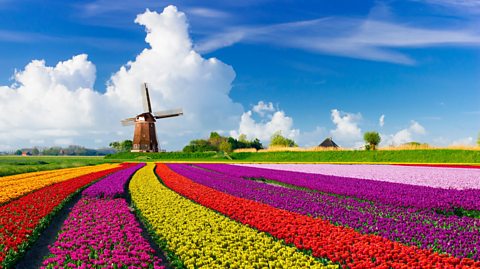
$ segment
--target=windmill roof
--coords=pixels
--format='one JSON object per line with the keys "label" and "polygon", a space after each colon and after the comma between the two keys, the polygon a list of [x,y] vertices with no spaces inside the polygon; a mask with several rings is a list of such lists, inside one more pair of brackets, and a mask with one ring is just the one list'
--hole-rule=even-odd
{"label": "windmill roof", "polygon": [[333,147],[338,148],[339,146],[331,139],[333,138],[327,138],[318,146],[321,147]]}

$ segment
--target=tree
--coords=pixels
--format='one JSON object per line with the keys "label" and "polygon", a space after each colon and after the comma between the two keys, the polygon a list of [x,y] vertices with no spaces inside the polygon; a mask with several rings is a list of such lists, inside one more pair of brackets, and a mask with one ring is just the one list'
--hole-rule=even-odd
{"label": "tree", "polygon": [[292,147],[296,147],[297,145],[294,140],[290,139],[287,138],[281,135],[281,131],[277,131],[272,135],[269,146],[273,146]]}
{"label": "tree", "polygon": [[381,138],[378,132],[373,131],[369,132],[366,132],[364,135],[364,139],[366,143],[367,143],[369,147],[366,147],[368,151],[368,149],[375,150],[377,145],[380,143],[381,139]]}
{"label": "tree", "polygon": [[264,148],[262,144],[258,138],[253,139],[250,143],[250,147],[253,148],[258,149],[256,150],[262,149]]}
{"label": "tree", "polygon": [[219,151],[224,151],[222,152],[230,153],[232,150],[232,145],[226,141],[222,141],[219,146]]}
{"label": "tree", "polygon": [[188,145],[183,148],[183,152],[191,153],[192,152],[198,152],[213,151],[217,151],[218,149],[212,145],[211,144],[209,141],[210,140],[201,139],[198,139],[190,141],[189,145]]}
{"label": "tree", "polygon": [[240,134],[238,138],[238,140],[239,142],[248,143],[247,136],[244,134]]}
{"label": "tree", "polygon": [[39,152],[38,148],[34,147],[32,150],[32,155],[39,155],[40,152]]}
{"label": "tree", "polygon": [[127,152],[131,151],[133,147],[133,141],[131,140],[124,140],[124,141],[120,143],[121,149],[122,151]]}
{"label": "tree", "polygon": [[223,137],[216,132],[211,132],[208,140],[210,144],[216,148],[220,147],[219,146],[222,142],[228,140],[224,137]]}
{"label": "tree", "polygon": [[114,149],[118,152],[128,152],[132,150],[133,146],[133,141],[131,140],[125,140],[120,142],[116,141],[110,143],[109,146]]}
{"label": "tree", "polygon": [[22,155],[22,151],[19,149],[18,148],[15,152],[15,155]]}
{"label": "tree", "polygon": [[110,147],[118,151],[121,151],[121,147],[119,142],[115,141],[113,143],[112,141],[109,145]]}

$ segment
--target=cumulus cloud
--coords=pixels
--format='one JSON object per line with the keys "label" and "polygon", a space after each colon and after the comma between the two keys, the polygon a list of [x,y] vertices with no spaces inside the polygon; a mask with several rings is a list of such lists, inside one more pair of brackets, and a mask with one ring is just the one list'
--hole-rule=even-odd
{"label": "cumulus cloud", "polygon": [[[160,14],[149,10],[137,16],[135,22],[145,27],[147,33],[145,40],[149,46],[139,53],[136,58],[120,68],[110,79],[104,94],[93,89],[96,73],[95,66],[85,54],[77,55],[52,67],[41,60],[34,60],[21,71],[15,73],[12,86],[0,86],[0,140],[8,145],[31,146],[31,142],[42,140],[48,145],[65,142],[81,144],[89,146],[99,146],[97,142],[132,138],[133,127],[121,127],[119,120],[127,117],[131,117],[142,112],[140,86],[141,82],[148,82],[153,110],[159,110],[177,107],[183,107],[185,116],[179,118],[160,120],[157,127],[160,143],[165,140],[174,149],[178,149],[192,138],[207,134],[209,130],[218,129],[230,130],[235,127],[243,110],[241,105],[233,102],[229,96],[235,73],[231,67],[214,58],[206,59],[193,50],[191,40],[188,33],[188,24],[184,13],[180,12],[173,6],[168,6]],[[1,150],[10,150],[11,147],[2,146]]]}
{"label": "cumulus cloud", "polygon": [[[237,137],[241,134],[245,134],[248,139],[259,138],[263,143],[267,143],[275,132],[280,131],[285,136],[294,140],[299,135],[300,131],[297,129],[293,129],[293,118],[286,116],[284,111],[274,109],[272,103],[266,103],[262,101],[255,105],[252,109],[242,114],[238,129],[230,131],[230,133],[233,137]],[[254,114],[260,118],[258,121],[254,118]]]}
{"label": "cumulus cloud", "polygon": [[275,111],[275,107],[274,109],[272,102],[266,103],[262,101],[259,101],[258,104],[254,105],[252,109],[252,111],[256,112],[257,113],[261,116],[264,116],[266,112],[273,112]]}
{"label": "cumulus cloud", "polygon": [[330,131],[331,134],[334,140],[341,142],[346,146],[350,146],[357,145],[360,139],[362,139],[361,134],[361,129],[358,125],[362,118],[360,113],[356,114],[344,112],[340,111],[334,108],[331,112],[331,118],[333,123],[335,124],[336,128]]}
{"label": "cumulus cloud", "polygon": [[417,122],[415,121],[411,121],[411,123],[409,127],[401,130],[396,133],[392,135],[382,135],[382,144],[385,145],[392,145],[397,146],[406,143],[415,141],[420,135],[422,135],[426,134],[426,131],[424,127]]}
{"label": "cumulus cloud", "polygon": [[382,114],[379,119],[379,123],[380,127],[383,127],[385,122],[384,119],[385,119],[385,115]]}

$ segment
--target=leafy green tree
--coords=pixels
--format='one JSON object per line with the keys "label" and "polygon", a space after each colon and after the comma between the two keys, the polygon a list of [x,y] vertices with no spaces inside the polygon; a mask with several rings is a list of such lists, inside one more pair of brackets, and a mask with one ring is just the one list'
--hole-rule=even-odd
{"label": "leafy green tree", "polygon": [[127,152],[132,150],[133,146],[133,141],[131,140],[125,140],[120,142],[116,141],[110,143],[109,146],[114,149],[118,152]]}
{"label": "leafy green tree", "polygon": [[113,143],[112,141],[109,145],[110,147],[118,151],[121,151],[121,146],[119,142],[115,141]]}
{"label": "leafy green tree", "polygon": [[232,152],[232,145],[225,140],[221,142],[218,148],[219,148],[219,151],[222,151],[228,153]]}
{"label": "leafy green tree", "polygon": [[368,145],[369,146],[368,148],[366,147],[367,150],[372,149],[370,150],[375,150],[377,145],[380,143],[381,139],[381,138],[378,132],[372,131],[370,132],[366,132],[364,135],[364,140]]}
{"label": "leafy green tree", "polygon": [[239,142],[248,143],[247,136],[244,134],[240,134],[238,138],[238,140]]}
{"label": "leafy green tree", "polygon": [[275,146],[292,147],[296,147],[297,145],[294,140],[286,138],[287,137],[282,136],[281,131],[276,131],[272,136],[270,142],[270,146]]}
{"label": "leafy green tree", "polygon": [[18,148],[15,152],[15,155],[22,155],[22,151],[19,149]]}
{"label": "leafy green tree", "polygon": [[208,140],[211,145],[218,149],[219,146],[222,142],[228,140],[224,137],[223,137],[216,132],[211,132]]}
{"label": "leafy green tree", "polygon": [[219,150],[218,149],[212,145],[210,144],[209,140],[201,139],[198,139],[190,141],[189,145],[188,145],[183,148],[183,152],[189,152],[187,153],[196,152],[215,151]]}
{"label": "leafy green tree", "polygon": [[131,151],[133,147],[133,141],[131,140],[125,140],[120,143],[121,149],[122,151],[127,152]]}
{"label": "leafy green tree", "polygon": [[264,148],[262,144],[258,138],[253,139],[250,143],[250,147],[253,148],[258,149],[256,150],[262,149]]}

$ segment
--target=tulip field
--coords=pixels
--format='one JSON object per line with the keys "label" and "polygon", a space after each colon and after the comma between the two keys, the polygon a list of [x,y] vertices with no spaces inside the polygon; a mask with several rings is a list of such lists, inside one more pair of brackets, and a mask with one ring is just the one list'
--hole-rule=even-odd
{"label": "tulip field", "polygon": [[[341,164],[237,164],[215,163],[123,163],[98,165],[29,173],[0,177],[0,268],[387,268],[480,268],[480,166],[468,166]],[[65,217],[51,236],[46,232],[59,212],[64,212]],[[40,239],[47,242],[39,261],[29,260],[33,252],[41,250]],[[70,210],[64,205],[73,202]]]}

